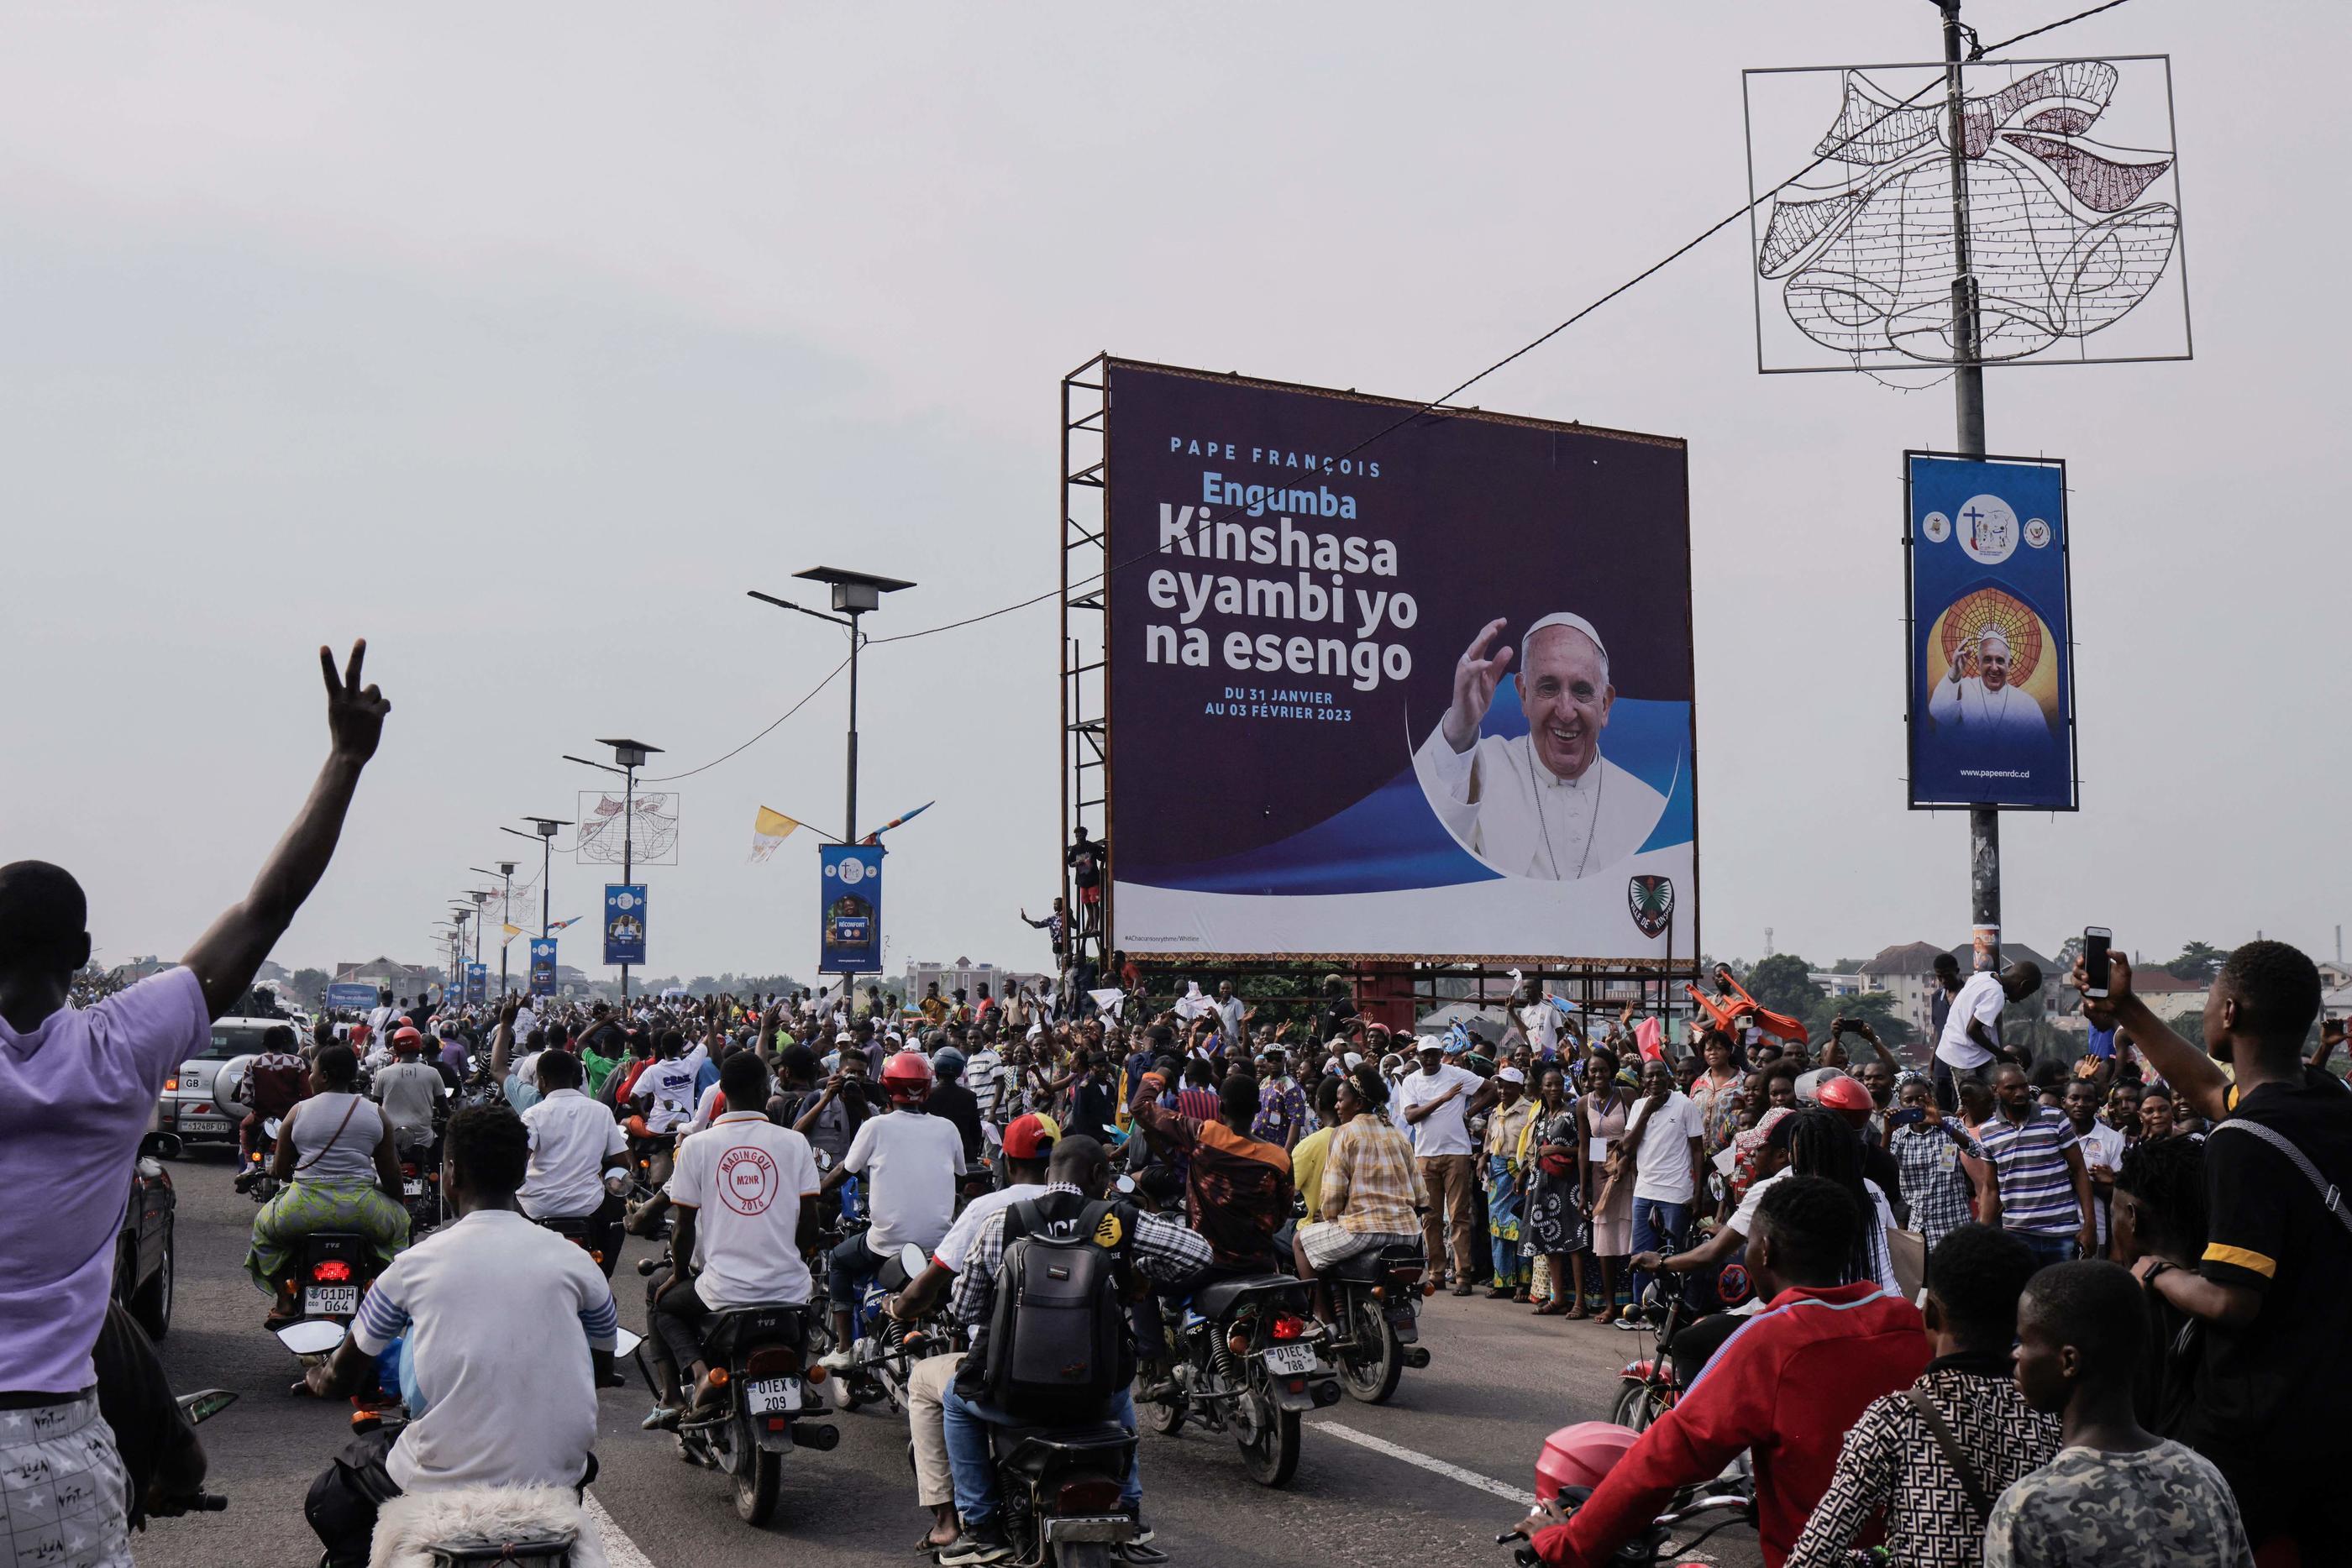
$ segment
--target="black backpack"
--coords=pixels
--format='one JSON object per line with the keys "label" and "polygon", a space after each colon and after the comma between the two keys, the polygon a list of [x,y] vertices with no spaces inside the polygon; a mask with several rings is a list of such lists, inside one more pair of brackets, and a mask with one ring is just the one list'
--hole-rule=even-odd
{"label": "black backpack", "polygon": [[1049,1219],[1035,1200],[1024,1200],[1005,1211],[1005,1242],[987,1340],[982,1387],[985,1401],[1018,1417],[1044,1422],[1091,1419],[1136,1375],[1136,1359],[1118,1285],[1127,1255],[1132,1215],[1108,1201],[1087,1202],[1071,1219]]}

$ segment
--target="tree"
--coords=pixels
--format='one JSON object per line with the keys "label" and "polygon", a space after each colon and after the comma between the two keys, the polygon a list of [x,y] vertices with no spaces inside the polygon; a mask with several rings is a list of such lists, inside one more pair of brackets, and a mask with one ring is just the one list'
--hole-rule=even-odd
{"label": "tree", "polygon": [[2208,984],[2215,978],[2228,956],[2226,952],[2201,941],[2186,943],[2179,956],[2162,966],[2170,974],[2182,980]]}
{"label": "tree", "polygon": [[296,996],[315,1005],[323,1003],[326,988],[331,977],[326,972],[313,967],[294,970],[289,983]]}
{"label": "tree", "polygon": [[1759,962],[1745,977],[1745,987],[1760,1006],[1801,1019],[1808,1019],[1826,997],[1825,989],[1810,979],[1807,961],[1793,954],[1776,954]]}

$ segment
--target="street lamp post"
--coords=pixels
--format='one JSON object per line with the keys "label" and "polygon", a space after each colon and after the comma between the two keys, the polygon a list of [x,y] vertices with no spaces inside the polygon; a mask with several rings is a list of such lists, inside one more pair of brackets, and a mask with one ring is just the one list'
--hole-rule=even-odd
{"label": "street lamp post", "polygon": [[[614,747],[617,767],[564,754],[566,759],[625,776],[624,841],[624,884],[633,883],[633,855],[634,771],[646,763],[650,755],[662,754],[663,748],[629,739],[600,737],[597,743]],[[621,964],[622,1006],[625,1015],[628,1000],[629,964]]]}
{"label": "street lamp post", "polygon": [[[854,844],[859,841],[856,827],[858,765],[858,737],[856,716],[858,685],[858,654],[864,639],[858,618],[878,608],[882,595],[914,586],[913,582],[829,567],[817,567],[794,573],[797,578],[829,584],[831,607],[836,613],[829,615],[759,591],[747,591],[750,598],[846,627],[849,632],[849,678],[844,843]],[[844,996],[846,999],[854,988],[855,973],[843,976]]]}
{"label": "street lamp post", "polygon": [[517,830],[502,827],[500,831],[524,838],[537,837],[542,844],[542,940],[550,935],[550,869],[551,865],[551,844],[560,826],[573,825],[569,821],[539,817],[524,818],[534,824],[535,834],[525,834]]}
{"label": "street lamp post", "polygon": [[453,944],[451,966],[452,984],[457,986],[462,996],[462,975],[460,971],[465,949],[465,936],[466,924],[475,912],[466,905],[453,905],[452,910],[457,928]]}
{"label": "street lamp post", "polygon": [[509,983],[508,946],[510,939],[507,932],[512,927],[510,901],[511,895],[511,874],[517,862],[510,861],[500,861],[497,872],[477,867],[467,868],[486,876],[498,875],[502,882],[501,901],[502,917],[500,985],[500,998],[506,997]]}

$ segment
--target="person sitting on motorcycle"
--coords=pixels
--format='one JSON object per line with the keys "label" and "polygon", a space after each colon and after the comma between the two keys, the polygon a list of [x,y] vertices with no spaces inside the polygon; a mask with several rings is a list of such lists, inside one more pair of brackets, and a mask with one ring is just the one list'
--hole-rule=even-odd
{"label": "person sitting on motorcycle", "polygon": [[422,1061],[423,1036],[413,1028],[396,1030],[393,1038],[394,1062],[373,1077],[369,1092],[393,1129],[395,1148],[415,1147],[432,1153],[436,1118],[447,1093],[439,1071]]}
{"label": "person sitting on motorcycle", "polygon": [[[973,1349],[942,1395],[943,1429],[962,1532],[937,1559],[943,1568],[999,1562],[1013,1554],[999,1513],[1001,1504],[988,1426],[992,1414],[975,1402],[983,1385],[988,1326],[997,1308],[998,1275],[1003,1261],[1008,1207],[987,1217],[973,1234],[951,1296],[953,1313],[973,1334]],[[1147,1281],[1167,1285],[1199,1277],[1213,1261],[1213,1247],[1199,1230],[1118,1202],[1093,1237],[1097,1244],[1117,1249],[1121,1286],[1132,1295]],[[1048,1222],[1072,1220],[1110,1191],[1112,1168],[1104,1146],[1091,1137],[1065,1136],[1052,1147],[1045,1196],[1036,1200],[1043,1218]],[[1133,1545],[1146,1544],[1152,1534],[1142,1523],[1139,1449],[1122,1490],[1121,1506],[1137,1524]],[[1132,1390],[1122,1386],[1097,1418],[1117,1421],[1131,1434],[1137,1429]]]}
{"label": "person sitting on motorcycle", "polygon": [[320,1051],[311,1071],[312,1095],[289,1111],[283,1121],[271,1175],[284,1186],[256,1215],[246,1268],[257,1289],[278,1300],[272,1319],[293,1316],[290,1276],[301,1239],[317,1230],[354,1231],[371,1243],[380,1261],[388,1261],[407,1243],[409,1221],[400,1197],[401,1177],[391,1129],[375,1106],[357,1092],[357,1061],[348,1047],[332,1046]]}
{"label": "person sitting on motorcycle", "polygon": [[1413,1246],[1422,1240],[1416,1213],[1427,1205],[1427,1196],[1410,1140],[1385,1115],[1388,1089],[1375,1068],[1360,1063],[1338,1082],[1336,1113],[1339,1124],[1323,1156],[1321,1187],[1317,1197],[1322,1217],[1297,1227],[1291,1245],[1300,1278],[1312,1280],[1316,1315],[1328,1324],[1333,1316],[1325,1271],[1348,1260],[1391,1244]]}
{"label": "person sitting on motorcycle", "polygon": [[250,1109],[239,1124],[239,1175],[233,1184],[239,1192],[247,1191],[263,1173],[251,1163],[259,1133],[268,1120],[281,1117],[311,1092],[309,1062],[298,1052],[292,1029],[276,1025],[263,1030],[262,1051],[250,1060],[236,1098]]}
{"label": "person sitting on motorcycle", "polygon": [[[530,1135],[520,1118],[503,1104],[467,1107],[451,1119],[444,1141],[442,1183],[456,1218],[424,1246],[403,1254],[371,1284],[347,1335],[331,1357],[309,1370],[301,1388],[319,1397],[338,1397],[374,1384],[379,1355],[404,1338],[401,1377],[409,1420],[353,1439],[310,1486],[304,1514],[325,1546],[329,1568],[364,1565],[381,1503],[403,1494],[532,1485],[583,1490],[594,1476],[598,1385],[610,1371],[619,1320],[609,1287],[588,1257],[570,1241],[530,1223],[515,1207],[530,1163]],[[581,1339],[558,1329],[566,1319],[576,1321]]]}
{"label": "person sitting on motorcycle", "polygon": [[[634,1083],[630,1101],[636,1109],[625,1124],[632,1136],[658,1140],[667,1145],[673,1135],[691,1119],[698,1092],[697,1082],[703,1058],[686,1051],[684,1037],[673,1029],[658,1036],[656,1057]],[[666,1185],[670,1173],[673,1150],[667,1147],[654,1157],[652,1172],[655,1186]]]}
{"label": "person sitting on motorcycle", "polygon": [[832,1252],[829,1288],[836,1348],[823,1359],[832,1372],[845,1373],[853,1365],[854,1307],[864,1288],[888,1258],[909,1242],[929,1250],[940,1244],[952,1222],[956,1186],[963,1163],[962,1139],[953,1123],[927,1114],[927,1102],[933,1080],[929,1062],[919,1051],[899,1051],[884,1063],[883,1086],[892,1106],[888,1113],[865,1121],[844,1158],[825,1178],[823,1190],[833,1191],[852,1174],[864,1176],[870,1223],[866,1230],[845,1238]]}
{"label": "person sitting on motorcycle", "polygon": [[1832,1479],[1844,1436],[1873,1400],[1909,1385],[1928,1362],[1928,1343],[1920,1312],[1871,1280],[1843,1285],[1862,1225],[1875,1220],[1837,1183],[1820,1176],[1790,1176],[1776,1183],[1762,1199],[1747,1246],[1745,1267],[1769,1305],[1730,1336],[1674,1406],[1659,1415],[1571,1516],[1546,1503],[1526,1521],[1531,1546],[1544,1563],[1599,1568],[1648,1528],[1675,1490],[1713,1479],[1742,1450],[1753,1451],[1759,1530],[1765,1568],[1780,1568]]}
{"label": "person sitting on motorcycle", "polygon": [[610,1279],[621,1247],[622,1199],[605,1186],[606,1172],[625,1170],[626,1138],[606,1111],[582,1092],[583,1068],[579,1059],[560,1049],[541,1053],[536,1070],[541,1097],[521,1117],[530,1137],[530,1159],[526,1178],[517,1196],[520,1209],[531,1219],[595,1218],[591,1239],[605,1278]]}
{"label": "person sitting on motorcycle", "polygon": [[[1053,1119],[1034,1113],[1021,1115],[1003,1130],[999,1189],[974,1198],[947,1231],[924,1270],[884,1304],[893,1322],[914,1324],[948,1295],[963,1266],[980,1226],[992,1216],[1017,1203],[1045,1196],[1048,1158],[1060,1132]],[[912,1364],[908,1380],[908,1411],[919,1505],[931,1512],[934,1523],[923,1544],[931,1551],[946,1547],[957,1539],[959,1525],[942,1413],[944,1395],[963,1359],[961,1352],[929,1356]]]}
{"label": "person sitting on motorcycle", "polygon": [[814,1283],[803,1258],[816,1242],[820,1176],[806,1138],[767,1119],[770,1076],[756,1051],[737,1051],[722,1063],[720,1081],[726,1109],[708,1128],[682,1141],[667,1190],[676,1217],[668,1276],[652,1291],[652,1328],[665,1354],[659,1356],[667,1384],[664,1399],[648,1418],[647,1427],[671,1424],[688,1402],[684,1377],[693,1378],[692,1402],[708,1403],[713,1391],[700,1343],[700,1329],[712,1312],[748,1306],[807,1306]]}
{"label": "person sitting on motorcycle", "polygon": [[[1182,1296],[1218,1278],[1274,1271],[1274,1233],[1291,1218],[1293,1194],[1289,1155],[1278,1146],[1252,1137],[1248,1132],[1260,1108],[1258,1082],[1244,1072],[1229,1072],[1217,1092],[1220,1120],[1206,1122],[1157,1103],[1165,1084],[1159,1071],[1147,1072],[1129,1108],[1134,1126],[1157,1155],[1184,1166],[1189,1225],[1210,1240],[1213,1258],[1193,1278],[1170,1282],[1160,1296]],[[1134,1324],[1148,1378],[1155,1384],[1165,1372],[1165,1331],[1157,1301],[1139,1301]]]}

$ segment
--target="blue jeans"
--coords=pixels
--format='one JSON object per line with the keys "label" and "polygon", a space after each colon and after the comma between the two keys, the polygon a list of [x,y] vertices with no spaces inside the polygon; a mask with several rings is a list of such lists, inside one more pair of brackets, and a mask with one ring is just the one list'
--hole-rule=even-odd
{"label": "blue jeans", "polygon": [[848,1236],[832,1250],[827,1295],[833,1306],[853,1312],[862,1297],[865,1287],[880,1270],[883,1260],[866,1243],[865,1231]]}
{"label": "blue jeans", "polygon": [[2009,1232],[2024,1242],[2035,1259],[2037,1269],[2053,1264],[2075,1260],[2079,1255],[2078,1238],[2073,1234],[2041,1233],[2015,1230]]}
{"label": "blue jeans", "polygon": [[[1678,1250],[1688,1221],[1689,1205],[1636,1197],[1632,1209],[1632,1249],[1635,1252],[1656,1250],[1663,1253]],[[1649,1279],[1647,1270],[1634,1272],[1631,1285],[1633,1301],[1638,1309]]]}
{"label": "blue jeans", "polygon": [[[968,1529],[994,1521],[1000,1504],[987,1423],[950,1384],[942,1396],[943,1425],[958,1511]],[[1108,1405],[1108,1416],[1133,1434],[1138,1427],[1130,1390],[1122,1388]],[[1121,1494],[1122,1506],[1139,1509],[1142,1495],[1139,1445]]]}

